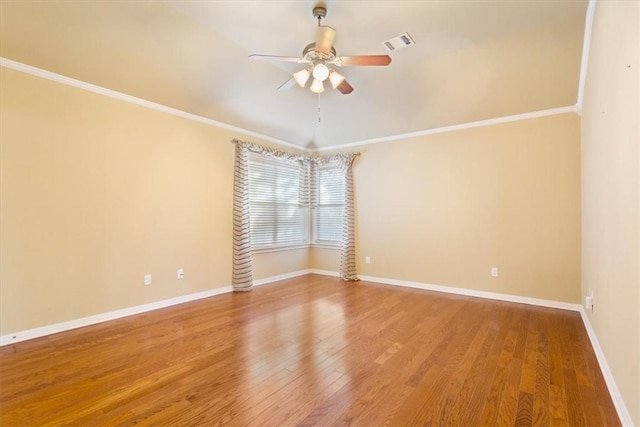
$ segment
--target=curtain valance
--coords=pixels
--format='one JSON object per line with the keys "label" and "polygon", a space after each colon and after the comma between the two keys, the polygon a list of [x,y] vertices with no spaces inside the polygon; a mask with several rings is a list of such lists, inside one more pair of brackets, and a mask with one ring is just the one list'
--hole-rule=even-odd
{"label": "curtain valance", "polygon": [[294,163],[297,162],[308,162],[313,163],[319,166],[333,164],[337,164],[346,167],[351,166],[355,158],[361,154],[357,152],[353,153],[339,153],[326,156],[314,156],[292,153],[264,146],[258,144],[237,139],[233,139],[232,143],[246,148],[249,152],[280,160]]}

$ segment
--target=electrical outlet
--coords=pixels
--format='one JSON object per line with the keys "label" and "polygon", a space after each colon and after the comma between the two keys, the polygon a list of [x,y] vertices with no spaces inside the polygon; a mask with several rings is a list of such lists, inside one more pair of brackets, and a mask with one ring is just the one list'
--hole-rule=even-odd
{"label": "electrical outlet", "polygon": [[592,289],[589,289],[587,295],[585,299],[585,308],[593,311],[594,307],[594,298]]}
{"label": "electrical outlet", "polygon": [[491,270],[491,276],[494,277],[498,277],[498,268],[496,267],[492,267]]}
{"label": "electrical outlet", "polygon": [[593,297],[588,295],[585,299],[585,305],[586,309],[591,310],[593,310]]}
{"label": "electrical outlet", "polygon": [[366,256],[365,258],[365,262],[366,264],[370,264],[371,262],[370,256]]}
{"label": "electrical outlet", "polygon": [[182,269],[178,269],[177,272],[177,279],[180,280],[184,278],[184,270]]}
{"label": "electrical outlet", "polygon": [[150,285],[152,282],[152,276],[150,274],[146,274],[144,277],[144,285]]}

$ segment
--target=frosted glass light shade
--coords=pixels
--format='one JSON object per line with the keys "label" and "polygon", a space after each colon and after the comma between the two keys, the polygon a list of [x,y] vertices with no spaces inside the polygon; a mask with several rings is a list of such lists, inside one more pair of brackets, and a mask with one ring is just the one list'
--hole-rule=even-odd
{"label": "frosted glass light shade", "polygon": [[305,69],[303,69],[293,74],[293,77],[296,82],[300,87],[304,87],[310,76],[310,74],[309,70]]}
{"label": "frosted glass light shade", "polygon": [[329,71],[328,67],[324,64],[323,63],[319,63],[314,66],[312,74],[313,74],[314,79],[321,81],[323,81],[327,79],[329,75]]}
{"label": "frosted glass light shade", "polygon": [[324,86],[322,81],[314,78],[314,80],[312,84],[311,85],[310,90],[315,93],[322,93],[324,90]]}
{"label": "frosted glass light shade", "polygon": [[337,88],[345,79],[346,78],[333,70],[331,70],[329,75],[329,79],[333,87],[333,88]]}

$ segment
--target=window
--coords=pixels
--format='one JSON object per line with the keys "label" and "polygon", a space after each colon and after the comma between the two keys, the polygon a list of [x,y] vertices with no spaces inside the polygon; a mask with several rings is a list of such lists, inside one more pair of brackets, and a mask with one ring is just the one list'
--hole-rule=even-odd
{"label": "window", "polygon": [[260,250],[301,245],[307,245],[309,241],[309,223],[313,224],[313,244],[339,246],[342,242],[344,199],[344,172],[340,167],[333,165],[320,166],[316,170],[315,179],[316,189],[314,209],[301,205],[299,198],[300,176],[301,172],[300,165],[256,156],[250,156],[248,164],[251,245],[254,250]]}
{"label": "window", "polygon": [[308,244],[308,208],[299,205],[299,183],[300,167],[296,164],[285,163],[274,160],[250,157],[248,164],[251,244],[253,248],[262,249],[303,244]]}
{"label": "window", "polygon": [[317,169],[316,180],[317,178],[317,206],[315,210],[314,225],[314,243],[336,245],[341,244],[342,238],[342,231],[344,203],[344,172],[340,167],[332,166],[322,166]]}

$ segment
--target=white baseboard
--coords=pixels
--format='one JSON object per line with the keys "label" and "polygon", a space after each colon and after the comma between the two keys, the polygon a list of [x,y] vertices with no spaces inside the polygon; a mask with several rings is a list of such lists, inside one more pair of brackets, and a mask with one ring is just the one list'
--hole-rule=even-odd
{"label": "white baseboard", "polygon": [[327,270],[313,269],[312,269],[308,271],[313,274],[317,274],[322,275],[334,277],[340,277],[340,276],[339,272],[336,272]]}
{"label": "white baseboard", "polygon": [[[113,311],[36,328],[12,333],[0,336],[0,347],[6,345],[41,337],[74,329],[124,317],[138,314],[179,304],[226,293],[233,291],[231,286],[223,287],[192,294],[177,297]],[[265,284],[300,276],[310,273],[310,270],[300,270],[300,271],[254,280],[254,286],[259,286]]]}
{"label": "white baseboard", "polygon": [[311,270],[307,269],[305,270],[301,270],[293,272],[269,277],[261,279],[254,280],[253,283],[254,286],[259,286],[277,281],[284,280],[292,278],[297,277],[311,273]]}
{"label": "white baseboard", "polygon": [[[439,292],[484,298],[503,301],[576,311],[580,313],[595,354],[616,410],[623,426],[633,427],[633,422],[618,388],[593,328],[583,306],[579,304],[511,295],[444,286],[369,276],[359,276],[361,280],[377,283],[435,291]],[[312,273],[330,276],[340,276],[335,272],[320,270],[311,270]]]}
{"label": "white baseboard", "polygon": [[[593,328],[587,315],[582,305],[556,301],[459,288],[369,276],[360,276],[361,280],[378,283],[482,298],[576,311],[580,313],[610,394],[623,426],[633,426],[633,422],[620,393]],[[224,287],[123,309],[46,326],[0,336],[0,346],[11,344],[56,333],[150,311],[233,291],[231,286]],[[309,274],[316,274],[334,277],[340,277],[338,272],[316,269],[308,269],[255,280],[253,286],[259,286],[270,283]]]}
{"label": "white baseboard", "polygon": [[429,290],[439,292],[497,300],[539,306],[562,309],[573,311],[581,311],[581,305],[579,304],[520,296],[460,288],[438,285],[428,284],[416,282],[383,278],[368,276],[360,276],[361,280],[398,286]]}
{"label": "white baseboard", "polygon": [[54,324],[0,336],[0,346],[11,344],[27,340],[70,330],[103,322],[167,307],[187,302],[209,297],[229,292],[232,290],[231,286],[223,287],[205,291],[150,303],[109,312]]}
{"label": "white baseboard", "polygon": [[[360,275],[359,278],[364,281],[397,286],[428,290],[439,292],[497,300],[545,307],[562,309],[580,312],[583,307],[579,304],[557,301],[490,292],[482,291],[439,285],[428,284],[424,283],[371,276],[364,276]],[[309,273],[317,274],[334,277],[340,277],[339,273],[334,271],[315,269],[309,269]]]}
{"label": "white baseboard", "polygon": [[602,373],[606,383],[613,402],[621,422],[623,426],[633,427],[633,422],[630,414],[626,406],[614,379],[613,375],[609,367],[602,349],[597,338],[595,331],[592,326],[589,318],[584,308],[581,305],[580,313],[600,367]]}

